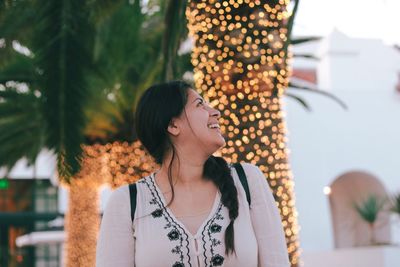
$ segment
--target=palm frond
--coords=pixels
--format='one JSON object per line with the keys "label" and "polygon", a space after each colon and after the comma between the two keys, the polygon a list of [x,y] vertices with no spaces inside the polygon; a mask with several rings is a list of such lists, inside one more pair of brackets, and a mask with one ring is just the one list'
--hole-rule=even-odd
{"label": "palm frond", "polygon": [[291,43],[290,38],[292,36],[292,32],[294,24],[295,19],[297,12],[300,0],[293,0],[294,4],[291,16],[289,18],[287,25],[287,35],[289,39],[288,39],[290,44]]}
{"label": "palm frond", "polygon": [[22,43],[25,43],[26,45],[30,45],[29,41],[30,41],[33,34],[32,27],[32,21],[34,21],[35,17],[34,1],[25,0],[13,1],[4,1],[4,0],[0,2],[0,38],[6,39],[9,43],[13,40],[17,40]]}
{"label": "palm frond", "polygon": [[176,75],[177,71],[175,61],[178,56],[178,50],[181,43],[187,36],[188,31],[185,25],[188,23],[183,23],[186,19],[185,11],[187,5],[187,1],[183,1],[169,0],[164,22],[165,26],[163,42],[163,53],[164,61],[163,74],[162,76],[164,81],[172,80],[177,78]]}
{"label": "palm frond", "polygon": [[[134,112],[137,101],[142,92],[152,84],[161,80],[163,63],[161,56],[162,48],[162,40],[164,28],[163,20],[165,4],[161,4],[159,12],[151,14],[144,13],[137,0],[133,4],[125,3],[111,16],[100,25],[96,42],[95,60],[97,65],[102,66],[101,75],[92,79],[94,100],[88,107],[86,111],[89,121],[85,131],[88,142],[111,142],[116,140],[131,141],[136,140],[134,125]],[[106,99],[109,95],[113,100]]]}
{"label": "palm frond", "polygon": [[[0,78],[3,83],[2,88],[11,81],[25,83],[31,97],[36,96],[35,107],[28,108],[25,114],[15,102],[24,103],[21,95],[13,93],[7,89],[0,98],[0,115],[3,116],[0,125],[1,155],[9,155],[8,159],[0,159],[0,165],[10,166],[23,156],[33,158],[34,152],[44,147],[51,149],[58,155],[59,177],[68,178],[80,168],[81,144],[91,139],[102,143],[118,139],[130,141],[134,137],[134,113],[137,100],[143,91],[151,85],[162,80],[163,58],[163,45],[175,53],[179,45],[171,35],[166,44],[162,41],[165,27],[165,11],[169,6],[171,14],[175,14],[169,2],[150,0],[144,6],[142,1],[127,1],[91,0],[84,3],[76,0],[43,0],[27,1],[5,1],[13,5],[17,2],[21,4],[18,8],[27,8],[26,14],[13,26],[0,23],[0,37],[4,32],[10,39],[15,38],[29,48],[34,56],[28,58],[18,54],[12,49],[10,40],[6,39],[6,47],[0,49],[0,56],[4,55],[0,65]],[[190,56],[172,58],[172,64],[176,73],[184,73],[190,66]],[[17,13],[17,7],[4,13],[4,6],[0,6],[0,22],[8,21]],[[179,23],[173,15],[171,22],[184,28],[185,23]],[[25,34],[15,34],[22,27]],[[180,17],[184,16],[184,9],[180,9]],[[89,98],[94,100],[87,105]],[[187,3],[180,1],[182,6]]]}
{"label": "palm frond", "polygon": [[44,121],[40,114],[40,98],[33,93],[29,91],[25,93],[18,93],[15,89],[7,87],[5,91],[0,91],[0,149],[0,166],[4,166],[10,168],[20,159],[23,157],[27,158],[29,163],[33,163],[37,157],[41,149],[44,145]]}
{"label": "palm frond", "polygon": [[21,54],[13,50],[12,57],[6,65],[0,67],[0,83],[5,83],[8,81],[22,82],[29,83],[35,82],[37,79],[37,73],[35,70],[33,59],[27,56]]}
{"label": "palm frond", "polygon": [[319,60],[321,59],[315,56],[316,55],[308,54],[295,54],[297,53],[293,54],[293,57],[296,58],[302,58],[314,60]]}
{"label": "palm frond", "polygon": [[301,44],[309,42],[316,41],[321,39],[321,37],[315,36],[311,36],[313,37],[308,37],[294,38],[290,40],[290,44],[295,45]]}
{"label": "palm frond", "polygon": [[287,89],[292,89],[305,91],[315,93],[320,94],[327,97],[332,99],[340,105],[343,109],[347,110],[348,108],[346,104],[340,99],[334,95],[322,90],[311,88],[310,87],[297,85],[291,82],[289,82],[289,88]]}
{"label": "palm frond", "polygon": [[128,137],[132,135],[132,122],[133,114],[129,117],[129,113],[133,113],[132,107],[135,100],[135,95],[134,84],[139,84],[144,71],[148,66],[152,67],[152,59],[148,52],[149,44],[145,43],[145,39],[153,33],[143,33],[143,23],[147,17],[142,12],[139,0],[131,3],[127,1],[121,5],[106,19],[99,24],[96,38],[94,60],[99,69],[95,74],[90,76],[91,103],[86,107],[85,112],[88,119],[88,123],[85,129],[86,140],[90,143],[97,142],[106,142],[114,140],[116,136],[121,136]]}
{"label": "palm frond", "polygon": [[43,87],[42,91],[44,103],[43,108],[43,113],[48,124],[46,130],[48,147],[53,148],[59,156],[59,173],[67,179],[78,171],[80,167],[80,157],[82,153],[81,145],[84,139],[83,130],[86,122],[82,111],[87,101],[87,84],[85,78],[85,72],[91,59],[89,51],[92,42],[91,38],[93,30],[87,20],[88,12],[82,8],[82,2],[77,0],[60,1],[56,0],[39,0],[40,9],[37,18],[38,31],[35,46],[37,65],[43,70],[42,83]]}
{"label": "palm frond", "polygon": [[87,9],[88,10],[90,11],[89,16],[90,21],[94,24],[99,24],[110,17],[118,8],[120,8],[124,1],[125,0],[89,0],[91,1],[86,1]]}
{"label": "palm frond", "polygon": [[175,65],[176,63],[177,69],[176,75],[177,79],[182,79],[184,74],[188,71],[193,72],[193,66],[191,62],[191,53],[185,53],[187,54],[182,54],[176,58]]}
{"label": "palm frond", "polygon": [[305,100],[298,96],[287,92],[287,89],[284,94],[286,96],[294,99],[295,100],[305,108],[305,110],[310,111],[312,111],[311,107],[309,105]]}

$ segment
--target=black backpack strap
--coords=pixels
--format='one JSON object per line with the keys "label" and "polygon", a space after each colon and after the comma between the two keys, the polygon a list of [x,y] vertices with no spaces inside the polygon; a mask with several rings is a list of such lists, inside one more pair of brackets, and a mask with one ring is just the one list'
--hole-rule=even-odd
{"label": "black backpack strap", "polygon": [[135,209],[136,211],[137,188],[136,183],[131,183],[133,184],[129,184],[130,201],[131,211],[131,218],[132,222],[134,221]]}
{"label": "black backpack strap", "polygon": [[240,163],[236,163],[232,165],[235,167],[237,174],[238,172],[239,179],[245,191],[248,204],[251,205],[251,199],[250,192],[246,175],[244,170],[241,164]]}

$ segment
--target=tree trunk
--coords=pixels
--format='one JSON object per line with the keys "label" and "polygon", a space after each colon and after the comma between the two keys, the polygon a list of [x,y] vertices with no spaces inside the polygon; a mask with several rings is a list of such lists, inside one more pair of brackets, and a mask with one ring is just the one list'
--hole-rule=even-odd
{"label": "tree trunk", "polygon": [[100,220],[98,212],[99,202],[98,187],[89,185],[89,183],[76,183],[68,188],[69,194],[69,201],[68,212],[66,215],[66,220],[65,227],[67,235],[67,240],[65,248],[67,258],[66,263],[66,267],[84,266],[90,267],[95,266],[95,257],[97,236],[99,228]]}
{"label": "tree trunk", "polygon": [[288,85],[288,79],[290,72],[288,68],[288,56],[284,44],[287,39],[286,34],[287,30],[286,25],[289,14],[286,9],[289,1],[246,1],[233,3],[226,1],[211,1],[205,2],[192,0],[187,11],[189,30],[195,41],[195,45],[192,55],[192,63],[194,67],[194,77],[196,88],[203,92],[204,97],[213,104],[221,111],[223,125],[221,129],[227,137],[227,145],[222,150],[222,155],[235,162],[244,161],[258,165],[265,174],[272,190],[280,212],[287,242],[290,259],[292,266],[298,266],[298,238],[297,215],[294,198],[292,175],[288,161],[288,156],[285,115],[282,109],[282,96]]}
{"label": "tree trunk", "polygon": [[98,144],[84,147],[84,156],[82,164],[82,169],[67,187],[69,191],[69,201],[65,227],[67,235],[65,248],[66,262],[66,267],[85,266],[91,267],[95,265],[95,258],[97,238],[100,224],[99,204],[99,190],[100,186],[107,184],[114,189],[125,184],[132,183],[154,171],[157,166],[154,162],[151,157],[147,155],[138,141],[131,144],[127,143],[114,142],[104,145]]}
{"label": "tree trunk", "polygon": [[66,215],[65,224],[65,229],[67,236],[65,248],[66,262],[66,267],[85,266],[91,267],[95,265],[95,258],[97,237],[100,223],[99,206],[99,189],[101,185],[110,180],[108,165],[108,159],[105,153],[106,146],[98,145],[84,147],[84,151],[82,165],[80,172],[72,179],[70,184],[64,186],[68,189],[69,193],[68,211]]}

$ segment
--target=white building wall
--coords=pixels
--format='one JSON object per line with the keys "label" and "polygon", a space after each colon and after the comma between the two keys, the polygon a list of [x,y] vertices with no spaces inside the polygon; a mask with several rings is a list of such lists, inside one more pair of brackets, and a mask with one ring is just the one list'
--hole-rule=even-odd
{"label": "white building wall", "polygon": [[[316,64],[319,83],[318,87],[336,95],[348,105],[349,109],[346,111],[330,99],[317,94],[295,92],[308,102],[314,111],[308,112],[292,99],[286,99],[287,122],[289,133],[290,160],[295,180],[295,187],[299,216],[301,244],[303,250],[308,251],[333,249],[333,237],[328,199],[323,193],[324,186],[328,186],[335,178],[345,172],[357,170],[366,171],[377,176],[389,192],[400,192],[400,122],[400,94],[395,91],[395,78],[400,70],[400,53],[375,41],[361,40],[353,40],[335,32],[323,41],[318,52],[322,60]],[[393,226],[393,241],[400,244],[400,222]],[[326,42],[337,44],[336,48],[330,48]],[[294,62],[295,67],[302,67],[298,62]],[[375,53],[382,55],[382,57],[371,56]]]}
{"label": "white building wall", "polygon": [[56,158],[54,154],[50,151],[44,148],[39,154],[36,160],[35,164],[28,166],[28,161],[24,158],[20,159],[13,167],[12,169],[8,171],[4,168],[0,168],[0,177],[6,176],[12,179],[26,179],[33,178],[42,179],[51,178],[51,181],[54,185],[57,184],[56,169]]}
{"label": "white building wall", "polygon": [[381,40],[369,39],[352,39],[337,31],[334,31],[322,41],[316,53],[320,60],[316,65],[319,81],[319,86],[323,89],[330,91],[347,89],[351,90],[370,91],[383,90],[392,91],[398,79],[400,57],[400,53],[393,47],[385,46]]}

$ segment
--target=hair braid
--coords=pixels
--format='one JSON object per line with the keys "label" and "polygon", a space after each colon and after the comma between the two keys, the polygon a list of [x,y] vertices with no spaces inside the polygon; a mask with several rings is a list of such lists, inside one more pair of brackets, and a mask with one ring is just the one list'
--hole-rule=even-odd
{"label": "hair braid", "polygon": [[235,252],[234,239],[234,222],[238,215],[238,203],[237,190],[228,165],[226,161],[221,157],[210,156],[207,160],[204,166],[204,176],[213,181],[216,185],[221,193],[221,200],[224,206],[228,207],[229,213],[230,223],[226,229],[225,234],[225,252],[227,255]]}

